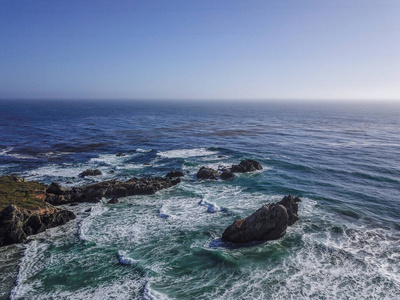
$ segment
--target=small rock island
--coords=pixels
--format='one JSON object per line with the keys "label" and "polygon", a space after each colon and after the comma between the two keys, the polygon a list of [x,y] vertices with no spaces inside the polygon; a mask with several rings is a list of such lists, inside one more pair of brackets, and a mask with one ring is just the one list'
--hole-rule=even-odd
{"label": "small rock island", "polygon": [[284,197],[280,202],[271,204],[264,205],[251,215],[243,219],[234,221],[222,234],[222,239],[229,242],[238,243],[244,243],[256,241],[265,241],[278,239],[283,236],[286,232],[287,227],[292,225],[299,220],[298,213],[298,202],[302,202],[300,198],[289,195]]}

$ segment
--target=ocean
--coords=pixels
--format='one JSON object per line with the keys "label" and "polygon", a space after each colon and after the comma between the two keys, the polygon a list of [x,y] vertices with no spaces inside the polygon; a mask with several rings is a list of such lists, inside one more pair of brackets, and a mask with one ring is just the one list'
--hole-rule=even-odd
{"label": "ocean", "polygon": [[[110,179],[126,180],[132,177],[151,176],[164,176],[173,169],[187,172],[181,184],[149,196],[133,196],[120,199],[118,204],[110,205],[105,198],[98,204],[84,203],[67,209],[74,211],[78,218],[66,224],[29,238],[30,242],[0,248],[0,299],[315,299],[400,299],[400,104],[366,104],[285,102],[133,101],[2,100],[0,104],[0,175],[12,174],[49,184],[54,181],[66,186],[77,186]],[[285,236],[278,240],[239,247],[225,244],[221,239],[222,231],[236,219],[246,217],[264,204],[276,202],[288,194],[301,197],[298,222],[289,228]],[[215,168],[236,164],[246,158],[258,160],[265,168],[261,171],[239,175],[228,181],[198,181],[195,174],[202,165]],[[78,174],[89,168],[101,169],[103,176],[79,178]],[[122,151],[126,156],[116,157]]]}

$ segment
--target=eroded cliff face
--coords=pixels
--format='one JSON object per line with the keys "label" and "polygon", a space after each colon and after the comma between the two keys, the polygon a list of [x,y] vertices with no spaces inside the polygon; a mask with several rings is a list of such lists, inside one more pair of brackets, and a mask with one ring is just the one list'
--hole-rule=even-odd
{"label": "eroded cliff face", "polygon": [[46,195],[46,185],[33,181],[27,182],[23,179],[9,175],[0,177],[0,246],[23,242],[27,236],[41,232],[49,228],[62,225],[75,218],[74,214],[67,210],[57,208],[46,202],[45,203]]}
{"label": "eroded cliff face", "polygon": [[0,212],[0,246],[23,242],[27,236],[45,231],[46,229],[66,224],[70,220],[75,219],[74,213],[70,211],[56,208],[49,204],[45,203],[45,207],[35,210],[29,210],[10,204]]}

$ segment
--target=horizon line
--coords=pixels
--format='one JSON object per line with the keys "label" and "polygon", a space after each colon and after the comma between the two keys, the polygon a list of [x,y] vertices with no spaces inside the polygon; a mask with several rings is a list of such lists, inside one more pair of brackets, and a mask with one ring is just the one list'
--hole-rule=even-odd
{"label": "horizon line", "polygon": [[392,99],[394,98],[386,98],[382,99],[372,98],[361,99],[355,98],[106,98],[84,97],[80,98],[76,97],[67,98],[69,97],[1,97],[0,101],[35,101],[39,100],[48,101],[172,101],[180,102],[183,101],[194,101],[217,102],[241,102],[245,101],[254,102],[276,102],[280,101],[289,102],[326,102],[324,103],[333,102],[360,103],[377,103],[378,100],[381,103],[400,103],[400,98]]}

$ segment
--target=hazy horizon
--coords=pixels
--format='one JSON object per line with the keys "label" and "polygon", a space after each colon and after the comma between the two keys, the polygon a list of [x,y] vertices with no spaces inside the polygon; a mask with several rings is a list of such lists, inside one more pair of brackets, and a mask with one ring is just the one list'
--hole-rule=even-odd
{"label": "hazy horizon", "polygon": [[0,10],[0,41],[3,46],[0,50],[0,99],[74,99],[161,100],[276,101],[381,102],[400,102],[400,2],[388,0],[380,1],[321,1],[313,0],[305,2],[279,1],[224,1],[159,2],[139,1],[106,1],[95,4],[79,1],[62,2],[58,1],[4,1]]}

